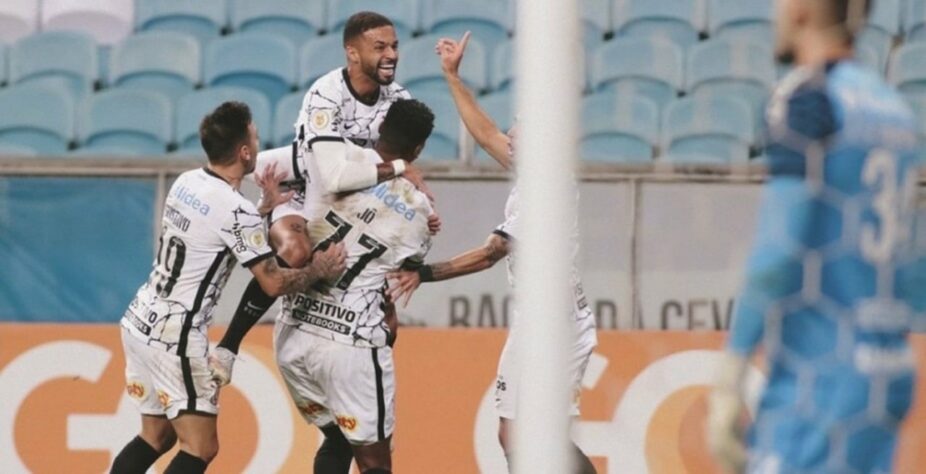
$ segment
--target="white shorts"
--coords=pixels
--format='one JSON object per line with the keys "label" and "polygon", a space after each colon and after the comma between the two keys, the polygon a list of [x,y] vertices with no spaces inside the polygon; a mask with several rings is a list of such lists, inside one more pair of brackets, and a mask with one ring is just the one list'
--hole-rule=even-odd
{"label": "white shorts", "polygon": [[275,327],[274,344],[278,366],[293,400],[302,415],[309,423],[322,427],[336,423],[350,443],[357,445],[367,445],[388,439],[393,434],[395,419],[395,375],[391,347],[372,348],[360,348],[329,340],[300,330],[295,326],[277,322]]}
{"label": "white shorts", "polygon": [[181,357],[158,348],[152,347],[131,335],[126,328],[122,328],[122,339],[126,364],[126,391],[143,415],[165,416],[172,420],[181,414],[190,413],[213,415],[218,414],[218,388],[208,368],[207,357]]}
{"label": "white shorts", "polygon": [[[515,419],[516,408],[518,393],[518,379],[520,375],[518,363],[515,354],[514,339],[509,331],[509,335],[507,339],[500,358],[496,381],[495,404],[499,417],[511,420]],[[574,346],[570,353],[567,367],[569,376],[569,380],[573,395],[570,407],[570,416],[576,417],[580,415],[579,402],[582,387],[581,383],[591,355],[595,346],[594,342],[590,343],[584,342]]]}

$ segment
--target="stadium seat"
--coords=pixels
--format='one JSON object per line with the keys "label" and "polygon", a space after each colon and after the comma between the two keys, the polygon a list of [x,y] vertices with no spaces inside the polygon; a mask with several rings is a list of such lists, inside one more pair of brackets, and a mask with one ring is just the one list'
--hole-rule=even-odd
{"label": "stadium seat", "polygon": [[642,95],[652,100],[662,107],[676,96],[683,86],[683,54],[681,49],[672,42],[654,38],[618,38],[607,42],[593,53],[589,73],[592,89],[598,91],[618,91],[622,94],[633,95]]}
{"label": "stadium seat", "polygon": [[885,67],[882,58],[880,58],[877,49],[871,46],[857,43],[855,46],[855,57],[857,62],[877,72],[883,76],[885,72]]}
{"label": "stadium seat", "polygon": [[926,50],[926,41],[917,43],[906,43],[894,52],[889,69],[890,81],[906,96],[926,96]]}
{"label": "stadium seat", "polygon": [[394,24],[397,36],[401,43],[412,39],[413,34],[420,30],[419,0],[328,0],[328,15],[327,29],[329,33],[340,37],[345,24],[350,16],[361,11],[375,11],[388,17]]}
{"label": "stadium seat", "polygon": [[139,31],[170,31],[190,34],[197,38],[203,46],[219,36],[228,23],[228,16],[226,0],[137,0],[136,26]]}
{"label": "stadium seat", "polygon": [[513,52],[514,43],[513,40],[509,40],[495,48],[492,54],[490,71],[489,86],[492,90],[497,91],[507,90],[513,86],[515,67]]}
{"label": "stadium seat", "polygon": [[[514,103],[513,94],[509,91],[499,91],[486,96],[480,97],[478,101],[483,110],[487,112],[501,131],[506,132],[511,128],[514,123]],[[475,151],[476,160],[486,162],[493,160],[482,148],[477,145]],[[458,114],[455,108],[452,113]]]}
{"label": "stadium seat", "polygon": [[36,150],[30,147],[26,146],[4,143],[0,140],[0,157],[32,157],[40,155]]}
{"label": "stadium seat", "polygon": [[754,41],[772,42],[774,38],[774,19],[773,2],[769,0],[711,0],[709,6],[708,30],[712,37],[735,38],[742,38]]}
{"label": "stadium seat", "polygon": [[7,48],[4,44],[0,43],[0,88],[6,85],[8,81],[9,76],[8,67],[8,63],[7,59],[8,55]]}
{"label": "stadium seat", "polygon": [[[178,100],[176,110],[175,135],[179,152],[203,153],[199,138],[199,125],[202,119],[225,101],[239,101],[248,105],[251,111],[253,121],[263,142],[268,142],[272,140],[273,132],[271,128],[271,104],[262,93],[254,90],[237,87],[215,87],[196,91],[182,97]],[[295,123],[295,115],[291,120]]]}
{"label": "stadium seat", "polygon": [[873,5],[873,10],[869,16],[867,24],[856,40],[856,45],[864,45],[874,49],[877,53],[879,69],[883,70],[885,66],[895,38],[900,32],[900,0],[876,0]]}
{"label": "stadium seat", "polygon": [[120,41],[133,32],[134,0],[42,0],[42,31],[63,30],[78,31],[86,33],[93,37],[97,43],[111,45]]}
{"label": "stadium seat", "polygon": [[[300,54],[300,71],[298,83],[301,88],[309,88],[317,79],[335,69],[344,67],[346,63],[346,56],[341,35],[329,34],[309,41],[302,47]],[[400,45],[400,65],[402,62],[402,49]]]}
{"label": "stadium seat", "polygon": [[904,12],[904,20],[903,24],[904,36],[905,41],[912,42],[926,41],[926,0],[907,0],[906,5],[906,9]]}
{"label": "stadium seat", "polygon": [[428,161],[448,161],[457,160],[459,156],[460,123],[454,102],[448,94],[431,91],[427,91],[414,98],[424,103],[431,109],[435,116],[435,126],[423,152],[421,158]]}
{"label": "stadium seat", "polygon": [[10,82],[14,84],[31,82],[47,84],[61,87],[74,97],[79,99],[92,92],[99,69],[98,64],[97,47],[92,37],[84,33],[68,31],[54,31],[26,37],[14,44],[10,49],[9,58]]}
{"label": "stadium seat", "polygon": [[60,88],[39,84],[27,84],[0,89],[0,110],[9,112],[0,113],[0,143],[10,146],[26,147],[44,155],[56,155],[65,153],[74,138],[75,129],[75,103],[69,94]]}
{"label": "stadium seat", "polygon": [[110,81],[111,86],[152,90],[163,93],[173,101],[194,89],[201,79],[201,58],[200,45],[194,37],[181,33],[152,31],[134,35],[115,47],[111,54]]}
{"label": "stadium seat", "polygon": [[654,148],[659,142],[659,107],[655,102],[642,96],[619,95],[611,92],[605,92],[584,97],[582,104],[582,124],[581,159],[587,162],[601,162],[644,163],[652,160]]}
{"label": "stadium seat", "polygon": [[423,0],[423,6],[422,21],[424,30],[431,34],[459,39],[467,31],[471,31],[473,40],[480,42],[484,47],[500,44],[510,37],[508,33],[511,28],[511,21],[510,17],[511,9],[508,0]]}
{"label": "stadium seat", "polygon": [[17,0],[13,1],[6,1],[0,2],[0,43],[12,43],[35,32],[38,26],[39,0]]}
{"label": "stadium seat", "polygon": [[[280,147],[290,144],[295,139],[295,126],[303,101],[305,94],[301,92],[295,92],[283,97],[276,105],[273,119],[272,142],[273,146]],[[264,132],[264,136],[270,138],[269,132]]]}
{"label": "stadium seat", "polygon": [[726,39],[714,39],[693,46],[689,52],[686,74],[688,92],[694,95],[709,94],[739,97],[747,100],[757,120],[763,116],[765,103],[776,80],[777,73],[772,51],[765,44]]}
{"label": "stadium seat", "polygon": [[230,9],[232,29],[242,32],[256,32],[281,36],[292,42],[296,48],[301,47],[306,41],[319,35],[325,26],[326,0],[231,0]]}
{"label": "stadium seat", "polygon": [[278,37],[252,33],[234,35],[216,40],[210,43],[206,49],[204,61],[204,82],[212,86],[238,86],[255,89],[263,93],[272,105],[295,88],[297,71],[295,47],[288,41]]}
{"label": "stadium seat", "polygon": [[612,11],[614,27],[616,34],[648,38],[659,37],[669,39],[685,49],[699,40],[699,32],[703,30],[706,5],[704,0],[625,0],[616,2]]}
{"label": "stadium seat", "polygon": [[90,96],[83,104],[78,123],[78,137],[81,148],[81,154],[163,155],[172,141],[173,131],[173,120],[172,107],[168,98],[158,92],[126,89],[112,89]]}
{"label": "stadium seat", "polygon": [[726,163],[748,160],[749,150],[754,141],[755,129],[752,112],[746,102],[734,97],[712,96],[682,98],[672,103],[666,108],[662,124],[662,145],[667,159],[677,162],[717,162]]}
{"label": "stadium seat", "polygon": [[[425,91],[435,91],[447,93],[447,88],[439,61],[434,54],[434,47],[441,36],[433,35],[426,35],[415,39],[402,49],[399,64],[398,81],[408,89],[416,96]],[[478,93],[487,88],[487,78],[485,49],[478,42],[471,42],[467,47],[466,55],[461,65],[460,74],[464,82],[472,89]]]}
{"label": "stadium seat", "polygon": [[592,50],[605,41],[605,35],[612,33],[611,20],[611,4],[610,0],[582,0],[580,13],[583,26],[583,42],[586,50]]}

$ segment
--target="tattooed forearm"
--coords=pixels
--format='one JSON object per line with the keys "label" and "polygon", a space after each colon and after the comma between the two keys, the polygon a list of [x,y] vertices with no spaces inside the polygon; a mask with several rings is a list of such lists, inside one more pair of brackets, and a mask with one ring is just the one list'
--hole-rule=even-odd
{"label": "tattooed forearm", "polygon": [[395,169],[391,163],[380,163],[376,165],[377,169],[377,182],[382,182],[396,177],[395,173]]}

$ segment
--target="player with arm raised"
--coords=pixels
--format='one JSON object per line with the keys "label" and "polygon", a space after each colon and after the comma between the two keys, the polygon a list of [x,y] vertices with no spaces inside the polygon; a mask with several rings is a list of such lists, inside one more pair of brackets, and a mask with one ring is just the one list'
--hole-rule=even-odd
{"label": "player with arm raised", "polygon": [[262,220],[254,205],[237,192],[243,176],[254,170],[259,140],[247,105],[232,102],[223,104],[202,120],[199,135],[209,160],[207,167],[182,173],[171,187],[165,202],[159,250],[149,280],[142,285],[121,320],[127,392],[141,412],[141,433],[124,447],[115,459],[112,473],[143,473],[179,439],[180,451],[167,468],[166,473],[202,473],[217,453],[216,418],[218,410],[218,389],[207,368],[208,343],[207,334],[214,308],[236,260],[252,272],[266,293],[277,295],[303,290],[328,278],[338,276],[344,269],[344,248],[335,246],[316,254],[309,266],[301,270],[279,269],[268,244]]}
{"label": "player with arm raised", "polygon": [[[490,234],[484,245],[464,253],[447,261],[423,266],[415,271],[400,271],[391,275],[397,282],[390,292],[395,302],[404,295],[406,303],[421,282],[441,281],[482,271],[491,267],[500,260],[507,257],[509,284],[514,285],[513,271],[514,259],[512,252],[517,240],[518,206],[517,189],[512,189],[505,207],[505,221]],[[436,47],[446,79],[462,120],[479,145],[484,149],[505,169],[513,169],[513,145],[514,133],[504,134],[480,107],[459,76],[458,71],[470,35],[467,31],[459,43],[449,39],[441,39]],[[509,426],[515,420],[519,370],[514,351],[515,340],[519,337],[518,325],[530,323],[521,320],[521,315],[515,315],[499,363],[496,385],[496,407],[500,416],[499,441],[510,460]],[[581,388],[581,379],[597,340],[594,314],[588,306],[577,270],[573,270],[573,284],[575,299],[574,311],[568,316],[575,322],[576,338],[570,349],[569,369],[576,396],[571,410],[573,416],[579,416],[578,397]],[[593,465],[577,446],[573,445],[576,461],[575,472],[584,473],[594,472]],[[577,226],[573,238],[578,239]]]}
{"label": "player with arm raised", "polygon": [[[716,458],[731,472],[890,472],[898,427],[912,403],[914,378],[913,357],[907,339],[912,317],[923,312],[926,298],[922,285],[922,256],[912,243],[918,164],[915,156],[916,136],[913,115],[894,88],[852,59],[852,39],[864,24],[869,4],[864,0],[782,0],[779,4],[776,54],[798,64],[782,81],[767,107],[769,179],[761,203],[758,228],[715,389],[709,399],[708,442]],[[745,380],[750,358],[762,344],[769,375],[747,435],[741,421]]]}
{"label": "player with arm raised", "polygon": [[[310,236],[320,250],[341,241],[347,248],[347,270],[335,283],[316,287],[309,291],[284,297],[283,309],[276,323],[275,340],[277,362],[294,402],[307,421],[319,427],[327,437],[316,455],[315,472],[347,474],[351,460],[330,451],[342,449],[336,443],[345,436],[362,474],[379,474],[391,472],[390,446],[395,417],[395,376],[389,339],[391,334],[384,309],[387,273],[406,265],[419,265],[431,245],[427,217],[431,212],[430,199],[409,181],[399,178],[347,195],[328,194],[310,217]],[[432,130],[434,116],[423,103],[400,98],[389,110],[381,126],[381,136],[373,150],[363,150],[368,155],[378,154],[388,162],[403,158],[411,160],[418,156]]]}

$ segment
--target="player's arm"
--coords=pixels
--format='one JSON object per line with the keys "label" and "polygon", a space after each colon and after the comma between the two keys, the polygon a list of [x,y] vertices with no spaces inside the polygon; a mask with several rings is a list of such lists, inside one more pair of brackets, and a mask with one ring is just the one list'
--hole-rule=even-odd
{"label": "player's arm", "polygon": [[312,255],[312,259],[308,265],[300,269],[294,269],[280,267],[275,258],[267,258],[250,268],[261,288],[266,294],[272,297],[277,297],[287,294],[302,292],[309,290],[313,285],[323,280],[331,280],[339,276],[344,272],[346,254],[343,244],[340,243],[329,247],[323,251],[317,251]]}
{"label": "player's arm", "polygon": [[403,270],[392,273],[388,276],[396,282],[389,290],[389,294],[393,301],[398,301],[404,295],[406,306],[413,293],[421,283],[441,281],[475,273],[491,268],[496,263],[507,256],[510,250],[509,242],[506,237],[493,232],[482,246],[467,251],[444,262],[422,265],[413,270]]}
{"label": "player's arm", "polygon": [[324,189],[329,193],[337,193],[357,190],[367,188],[381,182],[403,175],[408,165],[404,160],[395,160],[389,163],[377,163],[361,162],[348,160],[346,143],[340,138],[333,139],[317,139],[309,145],[317,164],[317,168],[319,172],[318,180]]}
{"label": "player's arm", "polygon": [[477,143],[482,148],[505,169],[511,169],[511,159],[509,155],[510,143],[509,137],[499,129],[489,115],[482,110],[471,91],[467,87],[459,75],[459,67],[471,34],[467,31],[459,42],[445,38],[440,39],[436,47],[437,53],[440,57],[444,75],[461,118],[464,124]]}

